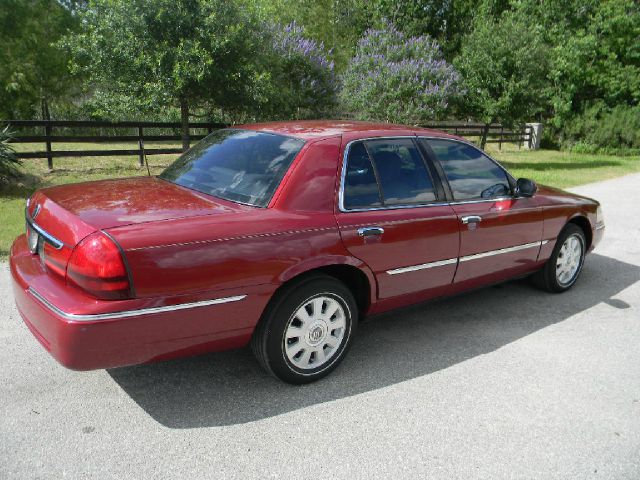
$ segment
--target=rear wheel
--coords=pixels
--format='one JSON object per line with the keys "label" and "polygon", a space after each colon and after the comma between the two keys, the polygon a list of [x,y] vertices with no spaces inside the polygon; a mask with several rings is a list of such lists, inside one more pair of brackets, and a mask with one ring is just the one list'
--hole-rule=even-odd
{"label": "rear wheel", "polygon": [[586,252],[586,240],[585,235],[582,229],[576,225],[572,224],[568,224],[562,231],[558,237],[557,241],[551,256],[542,269],[533,276],[534,283],[539,287],[548,291],[558,293],[566,291],[574,285],[577,280],[582,269]]}
{"label": "rear wheel", "polygon": [[342,361],[350,345],[357,321],[357,306],[352,294],[345,285],[331,277],[325,276],[310,277],[280,294],[268,308],[254,334],[252,341],[252,348],[256,357],[265,370],[283,381],[296,384],[307,383],[320,379],[330,373]]}

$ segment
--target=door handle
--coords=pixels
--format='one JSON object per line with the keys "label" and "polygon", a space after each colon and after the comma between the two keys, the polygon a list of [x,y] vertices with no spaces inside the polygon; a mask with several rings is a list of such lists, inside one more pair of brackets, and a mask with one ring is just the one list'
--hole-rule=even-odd
{"label": "door handle", "polygon": [[465,216],[461,217],[461,222],[464,224],[474,223],[478,223],[482,221],[482,218],[479,216],[474,215],[470,216]]}
{"label": "door handle", "polygon": [[362,237],[369,236],[377,235],[381,235],[384,233],[384,229],[380,227],[361,227],[363,228],[358,228],[357,231],[358,235]]}

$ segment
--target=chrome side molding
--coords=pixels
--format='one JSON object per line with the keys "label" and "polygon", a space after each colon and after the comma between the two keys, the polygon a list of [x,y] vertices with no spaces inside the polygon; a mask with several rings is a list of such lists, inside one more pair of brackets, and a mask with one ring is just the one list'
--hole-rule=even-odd
{"label": "chrome side molding", "polygon": [[457,263],[458,259],[456,258],[449,259],[433,262],[417,265],[389,270],[386,272],[390,275],[394,275],[426,269],[448,265]]}
{"label": "chrome side molding", "polygon": [[514,252],[527,249],[536,247],[540,247],[543,243],[539,241],[500,249],[460,257],[460,262],[463,262],[472,260],[479,259],[502,254]]}
{"label": "chrome side molding", "polygon": [[234,302],[245,299],[247,295],[241,295],[180,304],[168,306],[156,307],[98,314],[75,314],[66,312],[54,305],[46,299],[32,287],[28,288],[29,293],[47,308],[56,314],[68,320],[81,322],[86,321],[95,321],[116,319],[144,315],[168,312]]}
{"label": "chrome side molding", "polygon": [[422,264],[394,269],[385,271],[388,275],[393,275],[411,272],[431,268],[443,266],[459,262],[462,262],[479,259],[502,254],[509,253],[531,248],[538,247],[547,244],[550,240],[541,240],[543,241],[534,242],[480,253],[465,256],[458,258],[453,258]]}

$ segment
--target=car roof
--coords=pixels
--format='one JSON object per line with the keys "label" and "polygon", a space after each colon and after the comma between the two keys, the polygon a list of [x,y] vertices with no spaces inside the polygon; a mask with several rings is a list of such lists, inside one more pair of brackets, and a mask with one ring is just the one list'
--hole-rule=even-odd
{"label": "car roof", "polygon": [[454,136],[441,131],[412,126],[360,121],[344,120],[302,120],[300,121],[289,121],[262,123],[240,125],[233,127],[243,129],[273,133],[290,136],[306,140],[315,140],[343,135],[349,133],[358,136],[381,136],[405,134],[412,132],[433,136],[450,138]]}

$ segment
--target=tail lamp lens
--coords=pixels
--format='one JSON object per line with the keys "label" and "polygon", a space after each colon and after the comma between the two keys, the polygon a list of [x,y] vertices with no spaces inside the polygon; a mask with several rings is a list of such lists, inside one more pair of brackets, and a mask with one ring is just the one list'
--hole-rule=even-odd
{"label": "tail lamp lens", "polygon": [[126,267],[119,249],[112,240],[100,232],[96,232],[83,240],[75,247],[69,260],[66,273],[68,282],[72,283],[98,298],[105,299],[118,299],[131,298],[131,288]]}

